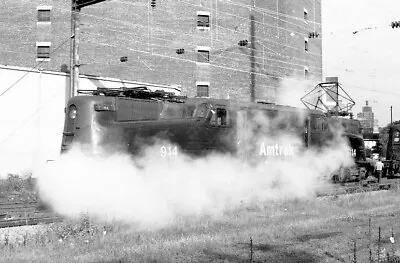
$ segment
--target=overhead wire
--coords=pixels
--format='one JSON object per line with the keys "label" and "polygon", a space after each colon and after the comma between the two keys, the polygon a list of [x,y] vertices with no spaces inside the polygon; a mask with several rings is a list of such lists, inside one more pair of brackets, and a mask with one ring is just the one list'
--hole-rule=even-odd
{"label": "overhead wire", "polygon": [[[88,15],[91,16],[95,17],[101,19],[105,20],[103,18],[92,15]],[[174,31],[168,30],[163,30],[161,31],[166,31],[171,33],[172,32]],[[118,22],[127,23],[119,20],[115,20]],[[137,25],[135,26],[139,26],[143,27],[145,26]],[[125,34],[129,34],[128,32],[124,32]],[[284,63],[287,61],[282,61],[280,62]],[[309,67],[313,67],[315,66],[309,65]],[[292,70],[294,69],[288,68],[286,69],[290,69]],[[129,24],[131,24],[130,22]],[[311,61],[310,59],[309,61]]]}
{"label": "overhead wire", "polygon": [[32,114],[24,121],[19,125],[10,133],[2,140],[0,142],[0,146],[18,131],[23,127],[34,117],[51,101],[58,95],[62,92],[64,92],[63,88],[62,90],[61,88],[60,91],[59,91],[49,98],[41,107],[37,108],[35,112]]}
{"label": "overhead wire", "polygon": [[[286,22],[288,24],[293,25],[305,30],[308,30],[308,28],[299,25],[294,23],[292,23],[286,20],[278,18],[275,16],[266,13],[262,13],[272,18]],[[246,20],[249,22],[250,22],[250,18],[248,17],[244,17],[239,15],[218,10],[217,13],[224,14],[235,17],[241,19]],[[198,5],[182,0],[176,0],[179,2],[196,7],[198,7]],[[120,0],[116,0],[116,2],[118,2],[129,5],[136,5],[132,3]],[[277,26],[274,26],[274,28],[278,28],[283,30],[286,31],[293,32],[293,31],[286,28],[281,27]],[[216,9],[204,6],[202,9],[213,11]],[[262,26],[269,25],[258,21],[253,21],[257,24],[264,25]],[[244,8],[248,9],[247,7]],[[232,4],[234,3],[229,3]]]}
{"label": "overhead wire", "polygon": [[[245,73],[253,74],[266,77],[269,77],[283,79],[285,78],[280,76],[269,74],[271,73],[262,73],[245,70],[234,68],[227,66],[216,65],[212,63],[210,63],[206,65],[208,65],[211,67],[234,71]],[[197,63],[196,61],[188,59],[176,57],[173,57],[168,55],[162,54],[132,48],[125,45],[125,49],[137,52],[142,53],[148,54],[152,56],[157,56],[171,59],[191,63]],[[115,45],[110,44],[108,43],[103,43],[98,41],[97,40],[95,44],[97,44],[105,46],[119,48]],[[166,46],[159,45],[159,46],[164,47]]]}
{"label": "overhead wire", "polygon": [[[243,59],[233,58],[221,55],[222,54],[216,55],[217,58],[225,58],[230,60],[231,61],[236,61],[241,62],[245,61]],[[290,70],[295,71],[299,71],[304,72],[304,69],[292,68],[285,67],[274,65],[274,68],[281,68]],[[170,49],[170,47],[163,45],[152,43],[152,46],[162,47],[164,49]],[[255,64],[257,64],[259,68],[264,68],[262,69],[266,70],[262,62],[255,62]],[[191,50],[187,51],[194,54],[198,54],[194,51]],[[246,54],[246,59],[247,61],[250,57],[250,55]],[[107,46],[111,47],[116,47],[116,45],[112,45],[108,44]],[[140,41],[136,40],[131,40],[132,43],[132,41],[135,42],[140,43]],[[93,42],[93,44],[99,43],[99,41],[95,41],[97,42]],[[195,63],[197,61],[193,60],[189,60]],[[215,62],[215,60],[210,60],[211,62]],[[303,65],[296,64],[296,65],[303,66]],[[233,53],[236,55],[239,53]],[[316,73],[314,74],[321,75],[317,73]],[[96,34],[100,36],[102,35],[98,34]],[[150,53],[153,54],[154,54],[154,52]],[[267,59],[265,60],[269,60],[271,59]],[[218,66],[216,65],[214,64],[214,66]],[[227,66],[226,62],[225,65]],[[163,40],[165,39],[160,39]]]}
{"label": "overhead wire", "polygon": [[[219,0],[227,3],[233,5],[235,5],[256,10],[262,13],[267,13],[275,15],[277,15],[285,17],[296,20],[302,21],[303,19],[296,16],[291,15],[277,11],[264,8],[250,5],[246,4],[239,3],[231,0]],[[316,24],[322,24],[317,22],[316,22],[312,22]],[[276,0],[278,1],[280,0]],[[317,2],[319,2],[318,0]]]}
{"label": "overhead wire", "polygon": [[[84,13],[81,13],[81,16],[87,17],[91,17],[96,18],[103,21],[116,22],[130,26],[137,27],[146,28],[146,26],[135,23],[125,21],[117,19],[107,18],[106,18],[96,15]],[[285,47],[299,50],[303,50],[303,49],[280,43],[281,42],[272,41],[269,39],[257,37],[259,39],[263,40],[267,42],[271,42],[277,45]],[[239,33],[233,29],[227,28],[222,26],[218,26],[216,27],[226,29],[235,33]],[[171,31],[172,30],[160,29],[162,28],[157,28],[157,30],[170,33]],[[321,55],[317,53],[309,52],[308,53],[308,54],[321,57]],[[57,7],[55,8],[60,9],[66,11],[66,9],[65,9]],[[293,31],[297,33],[303,33],[301,32]],[[266,26],[270,26],[271,25],[265,24]],[[242,33],[243,35],[247,35],[248,34]]]}
{"label": "overhead wire", "polygon": [[[267,53],[276,55],[287,58],[291,60],[297,60],[310,63],[310,64],[314,63],[318,63],[319,62],[312,59],[303,59],[295,57],[286,56],[281,54],[280,53],[273,50],[265,45],[263,44],[269,44],[260,42],[262,41],[256,40],[257,44],[258,43],[270,51],[271,52],[267,52]],[[116,29],[108,29],[108,30],[125,34],[134,35],[132,32],[118,30]],[[220,43],[225,45],[227,43],[231,45],[228,47],[232,47],[232,44],[233,43],[218,39],[214,39],[214,41],[220,42]],[[172,34],[177,34],[181,32],[179,32],[174,31],[170,30],[164,30]],[[196,38],[204,39],[208,40],[211,38],[200,36],[196,36]],[[182,35],[188,35],[192,37],[192,34],[188,33],[182,33]],[[280,62],[285,63],[291,63],[283,60],[279,60]],[[233,53],[234,52],[228,51],[225,52],[229,53]],[[255,56],[261,59],[264,59],[261,57]],[[310,67],[318,67],[310,65]],[[152,38],[158,38],[153,36],[152,36]],[[170,39],[163,39],[164,41]],[[191,45],[191,42],[187,44]],[[233,44],[236,46],[237,44],[238,43]],[[227,48],[223,48],[222,50],[223,50]],[[277,59],[274,60],[278,61]],[[181,43],[183,42],[182,40]],[[218,51],[221,49],[217,50]]]}
{"label": "overhead wire", "polygon": [[[0,97],[4,95],[6,93],[11,89],[24,78],[35,69],[45,61],[43,60],[42,60],[37,63],[36,64],[32,69],[28,71],[16,81],[11,85],[4,91],[0,94]],[[50,52],[50,55],[53,54],[66,43],[71,39],[69,38],[65,40],[55,48],[55,49]]]}
{"label": "overhead wire", "polygon": [[[238,58],[230,57],[222,55],[225,53],[230,54],[237,56],[240,54],[232,51],[234,49],[240,49],[241,47],[240,46],[236,45],[229,47],[232,50],[223,50],[217,53],[213,52],[210,52],[210,55],[214,55],[215,57],[226,58],[232,60],[238,61],[242,61],[242,59]],[[261,60],[265,60],[274,61],[279,63],[291,65],[295,66],[304,67],[304,65],[303,64],[299,64],[293,63],[287,61],[276,59],[269,57],[254,56],[254,58],[257,58]],[[112,31],[119,32],[124,34],[133,35],[133,33],[125,31],[111,29]],[[169,40],[168,39],[156,37],[151,37],[154,39],[159,39],[164,43]],[[247,59],[248,59],[252,56],[249,54],[243,54],[243,56]],[[322,69],[322,67],[318,67],[310,65],[307,67],[311,68]],[[191,43],[186,44],[195,49],[197,46]],[[276,66],[278,67],[287,69],[291,69],[293,70],[294,68],[283,67],[281,66]],[[131,41],[141,43],[140,41],[133,39],[132,39],[128,41]],[[105,36],[97,33],[93,33],[102,37],[106,37]],[[165,45],[158,45],[164,47],[165,47],[170,49],[171,48]],[[246,49],[251,50],[251,47],[242,47]],[[267,47],[260,43],[263,47]],[[123,40],[127,41],[126,40],[125,37]]]}

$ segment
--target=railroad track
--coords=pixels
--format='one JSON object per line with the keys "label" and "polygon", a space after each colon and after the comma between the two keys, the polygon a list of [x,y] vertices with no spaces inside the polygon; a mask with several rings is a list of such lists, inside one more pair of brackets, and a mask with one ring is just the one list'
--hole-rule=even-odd
{"label": "railroad track", "polygon": [[328,190],[317,193],[317,197],[330,196],[336,196],[340,195],[360,193],[376,191],[393,189],[395,188],[399,188],[400,184],[400,179],[384,179],[381,183],[371,182],[367,183],[366,181],[346,183],[340,184],[336,184]]}
{"label": "railroad track", "polygon": [[36,224],[59,222],[63,219],[52,212],[48,210],[42,210],[40,204],[37,202],[0,202],[0,228],[1,228],[30,225],[38,225]]}

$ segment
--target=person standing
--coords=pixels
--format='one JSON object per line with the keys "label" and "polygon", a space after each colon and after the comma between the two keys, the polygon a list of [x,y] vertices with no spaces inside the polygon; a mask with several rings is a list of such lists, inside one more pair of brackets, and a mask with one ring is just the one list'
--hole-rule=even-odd
{"label": "person standing", "polygon": [[383,161],[382,163],[380,157],[377,162],[375,164],[375,170],[378,176],[378,183],[380,183],[382,175],[382,171],[384,166]]}

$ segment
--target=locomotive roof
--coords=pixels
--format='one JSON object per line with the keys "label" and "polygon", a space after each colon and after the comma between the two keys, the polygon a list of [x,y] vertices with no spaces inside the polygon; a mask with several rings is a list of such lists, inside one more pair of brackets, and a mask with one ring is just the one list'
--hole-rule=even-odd
{"label": "locomotive roof", "polygon": [[108,97],[126,98],[146,100],[159,100],[172,103],[181,103],[195,105],[206,103],[213,105],[223,105],[229,108],[245,108],[273,110],[277,110],[291,112],[306,112],[318,115],[326,115],[322,111],[303,108],[298,108],[290,106],[271,103],[239,101],[222,99],[208,98],[191,98],[174,94],[160,90],[155,92],[151,91],[145,87],[136,87],[132,88],[127,88],[113,89],[99,88],[96,90],[79,90],[78,93],[82,94],[86,94],[86,96],[76,96],[75,99],[81,100],[85,100],[89,97],[99,99]]}
{"label": "locomotive roof", "polygon": [[299,111],[308,112],[315,114],[322,115],[326,115],[322,111],[316,110],[312,110],[304,108],[299,108],[290,106],[271,103],[249,102],[245,101],[241,101],[221,99],[207,98],[186,98],[185,102],[190,104],[194,104],[209,103],[215,105],[224,105],[228,107],[237,108],[249,108],[258,109],[277,110],[281,110],[289,112]]}

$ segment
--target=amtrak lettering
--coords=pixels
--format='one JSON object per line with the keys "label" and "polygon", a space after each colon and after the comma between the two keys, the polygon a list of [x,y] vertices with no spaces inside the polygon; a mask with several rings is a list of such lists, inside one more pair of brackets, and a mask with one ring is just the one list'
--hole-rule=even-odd
{"label": "amtrak lettering", "polygon": [[263,143],[262,143],[260,147],[259,155],[262,156],[293,156],[294,154],[294,148],[291,144],[285,145],[280,145],[276,143],[275,145],[270,145]]}

